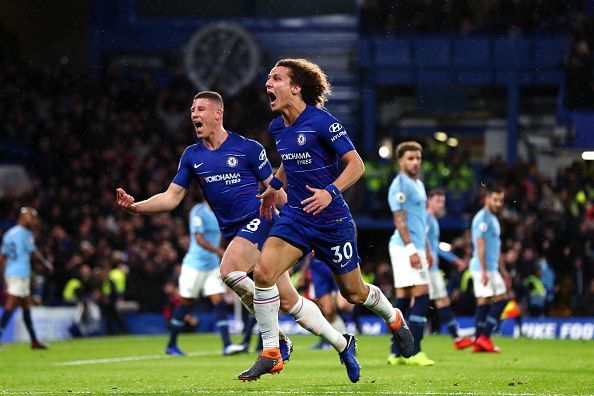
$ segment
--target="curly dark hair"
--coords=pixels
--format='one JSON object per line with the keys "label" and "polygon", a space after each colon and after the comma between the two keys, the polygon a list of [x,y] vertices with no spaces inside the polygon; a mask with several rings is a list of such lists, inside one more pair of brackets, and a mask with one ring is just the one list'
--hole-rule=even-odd
{"label": "curly dark hair", "polygon": [[301,86],[301,95],[304,102],[310,105],[323,108],[327,100],[331,93],[331,87],[325,74],[318,65],[306,59],[282,59],[277,62],[275,66],[282,66],[290,69],[289,76],[293,83]]}

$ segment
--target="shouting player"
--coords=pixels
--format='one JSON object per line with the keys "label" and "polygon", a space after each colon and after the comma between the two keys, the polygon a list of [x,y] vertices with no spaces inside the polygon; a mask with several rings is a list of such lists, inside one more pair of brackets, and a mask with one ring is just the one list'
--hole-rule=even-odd
{"label": "shouting player", "polygon": [[[342,192],[354,184],[364,173],[363,162],[350,140],[344,127],[330,114],[322,108],[330,89],[325,75],[318,66],[305,59],[285,59],[277,62],[269,74],[266,84],[272,110],[281,114],[272,121],[269,128],[282,162],[276,174],[263,194],[262,211],[267,217],[271,217],[278,190],[287,185],[287,202],[282,208],[280,217],[273,226],[263,248],[254,272],[255,285],[254,306],[263,339],[263,351],[251,368],[241,373],[239,379],[247,381],[259,378],[262,374],[278,372],[283,369],[278,336],[279,284],[282,274],[303,256],[313,250],[319,259],[331,266],[342,295],[351,303],[364,305],[384,319],[395,334],[403,353],[410,355],[413,343],[412,336],[399,310],[393,307],[377,286],[364,283],[360,271],[355,228],[349,208],[342,196]],[[351,334],[346,334],[336,341],[341,343],[340,357],[352,382],[359,381],[360,368],[355,359],[355,337]],[[338,158],[345,166],[339,173]]]}
{"label": "shouting player", "polygon": [[[168,212],[176,208],[185,196],[192,180],[197,180],[204,193],[206,199],[217,218],[222,235],[230,242],[222,258],[220,269],[222,279],[239,297],[246,308],[254,314],[254,282],[246,275],[255,268],[260,251],[276,217],[263,218],[259,215],[260,201],[257,197],[260,182],[266,188],[272,177],[272,169],[263,146],[256,142],[224,129],[223,124],[224,103],[220,94],[210,91],[203,91],[196,95],[192,103],[191,115],[198,143],[187,147],[181,157],[177,173],[166,191],[139,202],[121,188],[117,188],[117,204],[132,214]],[[327,321],[314,303],[299,296],[291,283],[287,272],[283,271],[279,278],[280,297],[276,295],[276,302],[281,304],[281,309],[294,317],[295,321],[307,330],[326,339],[338,350],[342,347],[342,336]],[[288,360],[292,349],[291,341],[277,329],[277,337],[281,336],[280,347],[283,362]],[[281,193],[279,199],[281,203],[287,198]]]}

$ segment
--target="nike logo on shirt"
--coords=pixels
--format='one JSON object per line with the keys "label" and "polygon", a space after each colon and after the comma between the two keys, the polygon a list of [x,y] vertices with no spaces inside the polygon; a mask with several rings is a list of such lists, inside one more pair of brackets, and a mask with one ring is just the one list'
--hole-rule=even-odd
{"label": "nike logo on shirt", "polygon": [[200,164],[194,164],[194,168],[196,169],[203,165],[203,163],[198,163]]}

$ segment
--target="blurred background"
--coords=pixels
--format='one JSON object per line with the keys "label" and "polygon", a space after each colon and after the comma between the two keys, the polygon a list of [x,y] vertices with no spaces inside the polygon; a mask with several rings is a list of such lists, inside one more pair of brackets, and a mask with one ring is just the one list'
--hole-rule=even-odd
{"label": "blurred background", "polygon": [[[78,299],[71,287],[80,281],[96,299],[114,305],[128,322],[107,332],[163,330],[175,301],[176,280],[188,243],[187,216],[194,201],[189,197],[171,214],[132,217],[115,206],[115,188],[122,186],[139,200],[164,190],[174,177],[182,150],[195,139],[188,111],[194,94],[206,89],[221,91],[226,103],[224,127],[263,143],[274,166],[280,162],[266,128],[272,118],[264,85],[269,69],[282,57],[305,57],[319,64],[329,77],[334,90],[327,107],[345,126],[366,164],[366,175],[345,194],[358,224],[361,265],[366,277],[392,297],[393,285],[387,245],[394,228],[386,192],[397,171],[393,150],[400,141],[413,139],[423,143],[423,179],[427,188],[440,187],[446,189],[447,213],[440,221],[444,245],[467,262],[471,254],[469,222],[482,204],[484,183],[500,181],[506,189],[505,208],[501,216],[504,261],[514,280],[513,292],[524,315],[537,278],[547,296],[538,316],[594,317],[594,1],[496,0],[481,3],[467,0],[377,0],[298,2],[259,0],[151,1],[147,0],[41,1],[3,1],[0,16],[0,235],[15,223],[19,206],[28,205],[38,208],[42,224],[36,239],[39,249],[55,263],[53,275],[36,266],[33,287],[36,304],[43,306],[74,305]],[[441,263],[456,313],[472,315],[474,300],[466,266]]]}

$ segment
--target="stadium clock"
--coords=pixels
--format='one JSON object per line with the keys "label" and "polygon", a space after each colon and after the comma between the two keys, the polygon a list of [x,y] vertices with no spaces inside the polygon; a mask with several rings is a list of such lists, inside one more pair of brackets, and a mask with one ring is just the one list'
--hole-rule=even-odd
{"label": "stadium clock", "polygon": [[219,22],[206,26],[195,33],[190,39],[185,49],[184,58],[184,65],[187,76],[199,90],[206,90],[215,89],[226,95],[233,96],[255,79],[258,68],[260,53],[258,46],[249,32],[239,25],[225,22]]}

